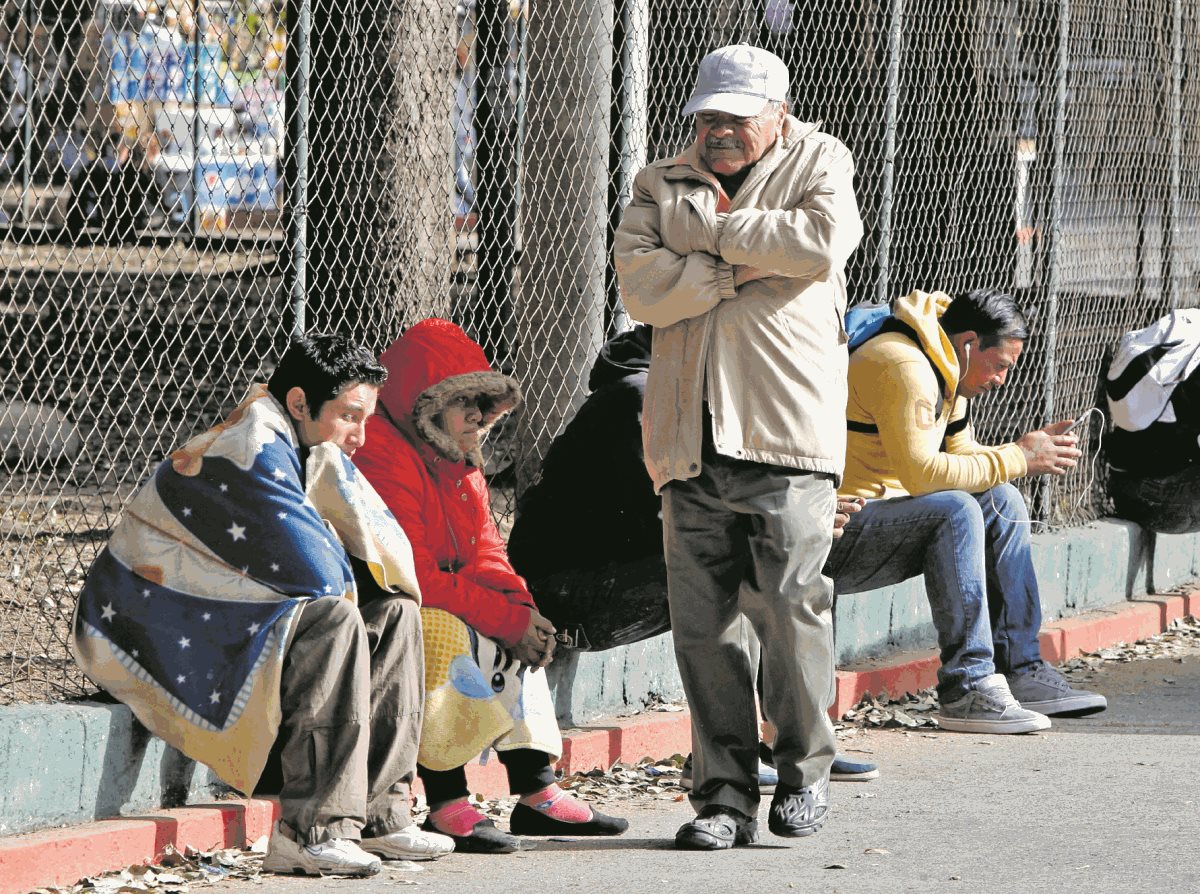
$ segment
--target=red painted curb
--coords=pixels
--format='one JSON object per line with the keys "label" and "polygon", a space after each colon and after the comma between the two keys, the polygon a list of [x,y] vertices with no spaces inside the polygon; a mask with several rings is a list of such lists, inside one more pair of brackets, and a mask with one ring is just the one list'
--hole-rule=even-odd
{"label": "red painted curb", "polygon": [[269,833],[278,812],[278,802],[264,799],[228,801],[179,809],[163,810],[151,816],[114,819],[0,839],[0,894],[23,894],[36,888],[54,885],[68,886],[85,877],[152,860],[170,844],[182,852],[189,846],[199,850],[244,846]]}
{"label": "red painted curb", "polygon": [[1049,625],[1050,629],[1059,631],[1062,636],[1062,660],[1068,659],[1084,652],[1093,652],[1105,646],[1120,642],[1131,642],[1161,632],[1165,626],[1161,622],[1163,611],[1159,606],[1140,602],[1130,602],[1115,610],[1103,610],[1056,621]]}
{"label": "red painted curb", "polygon": [[895,697],[907,692],[915,692],[935,684],[937,671],[940,662],[936,651],[902,653],[897,663],[882,665],[871,664],[838,672],[835,700],[829,711],[831,718],[838,719],[867,695],[883,693]]}
{"label": "red painted curb", "polygon": [[1195,593],[1182,596],[1147,595],[1135,598],[1132,602],[1157,606],[1158,612],[1158,623],[1161,630],[1165,630],[1173,621],[1195,613],[1195,611],[1189,611],[1187,603],[1189,595],[1195,599],[1194,609],[1200,609],[1200,590]]}
{"label": "red painted curb", "polygon": [[563,755],[558,765],[566,773],[586,772],[596,768],[607,769],[617,762],[635,763],[645,758],[660,759],[678,753],[687,753],[691,748],[691,732],[690,715],[685,711],[672,712],[650,712],[615,721],[610,725],[589,727],[565,731]]}
{"label": "red painted curb", "polygon": [[[565,774],[586,772],[595,768],[607,769],[617,762],[634,763],[648,757],[656,759],[690,751],[691,745],[690,715],[685,711],[671,712],[647,712],[627,718],[619,718],[604,726],[588,726],[563,730],[563,753],[556,767]],[[489,751],[486,763],[471,763],[466,766],[470,791],[494,798],[508,796],[507,774],[495,753]],[[419,780],[414,785],[415,791],[423,791]]]}
{"label": "red painted curb", "polygon": [[1183,611],[1185,615],[1195,617],[1200,617],[1200,589],[1183,594],[1184,607]]}
{"label": "red painted curb", "polygon": [[[162,811],[153,816],[107,820],[0,839],[0,894],[23,894],[39,887],[74,884],[79,878],[154,859],[168,843],[181,850],[189,846],[202,850],[245,845],[268,833],[279,812],[274,800],[250,799]],[[1146,596],[1118,606],[1048,623],[1039,634],[1044,658],[1058,663],[1075,655],[1162,632],[1173,620],[1187,615],[1200,616],[1200,589],[1182,595]],[[686,712],[647,712],[607,724],[564,731],[563,755],[558,765],[567,774],[608,767],[617,762],[634,763],[645,757],[660,759],[690,750],[690,715]],[[837,693],[830,713],[836,720],[867,694],[885,693],[894,698],[935,684],[938,656],[932,651],[894,656],[888,664],[874,663],[845,669],[837,673]],[[467,776],[472,790],[494,798],[508,794],[505,771],[493,753],[487,764],[468,765]]]}
{"label": "red painted curb", "polygon": [[[1132,642],[1162,632],[1174,619],[1190,615],[1200,617],[1200,589],[1181,595],[1145,596],[1116,606],[1050,622],[1040,631],[1039,639],[1043,658],[1057,664],[1084,652],[1093,652],[1120,642]],[[837,693],[829,714],[836,720],[866,695],[882,693],[895,698],[936,684],[936,671],[939,665],[937,653],[932,651],[892,656],[886,664],[871,663],[838,671]]]}

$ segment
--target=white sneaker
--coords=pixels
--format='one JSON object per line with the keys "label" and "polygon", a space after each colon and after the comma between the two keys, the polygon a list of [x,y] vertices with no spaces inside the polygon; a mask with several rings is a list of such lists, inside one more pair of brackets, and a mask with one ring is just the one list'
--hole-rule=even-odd
{"label": "white sneaker", "polygon": [[1050,728],[1051,722],[1048,717],[1023,707],[1012,695],[1005,677],[1000,674],[992,674],[977,682],[975,687],[966,696],[951,703],[943,704],[935,716],[940,728],[947,730],[972,733],[1012,734],[1038,731]]}
{"label": "white sneaker", "polygon": [[381,860],[362,850],[357,842],[347,839],[330,839],[314,845],[302,845],[291,838],[283,828],[282,822],[278,822],[272,832],[267,855],[263,862],[263,871],[280,874],[341,875],[363,877],[376,875],[382,870]]}
{"label": "white sneaker", "polygon": [[456,845],[450,836],[422,829],[414,823],[404,829],[377,837],[365,838],[360,842],[362,849],[381,858],[392,860],[411,860],[416,861],[437,859],[454,851]]}

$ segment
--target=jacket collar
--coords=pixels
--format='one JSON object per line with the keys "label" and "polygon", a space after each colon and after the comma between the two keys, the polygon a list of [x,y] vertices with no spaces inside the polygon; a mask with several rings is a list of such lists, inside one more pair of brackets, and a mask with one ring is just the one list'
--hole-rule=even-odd
{"label": "jacket collar", "polygon": [[[732,201],[737,205],[737,197],[751,192],[748,188],[767,176],[801,143],[818,130],[822,122],[801,122],[790,114],[785,119],[783,130],[780,136],[755,165],[749,177]],[[694,140],[683,152],[668,162],[669,168],[664,174],[664,179],[677,180],[700,179],[720,190],[719,181],[700,156],[698,142]]]}
{"label": "jacket collar", "polygon": [[440,472],[461,476],[470,470],[471,464],[466,457],[459,460],[450,459],[443,452],[417,433],[410,421],[406,426],[403,421],[397,420],[389,413],[384,405],[379,403],[376,414],[410,444],[417,453],[423,465],[435,476]]}

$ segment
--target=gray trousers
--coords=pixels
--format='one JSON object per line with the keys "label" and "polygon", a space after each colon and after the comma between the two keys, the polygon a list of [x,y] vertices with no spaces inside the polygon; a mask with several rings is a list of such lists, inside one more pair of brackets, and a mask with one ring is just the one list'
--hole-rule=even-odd
{"label": "gray trousers", "polygon": [[831,615],[833,585],[821,572],[829,552],[836,498],[832,476],[733,459],[716,454],[706,443],[700,477],[669,483],[663,490],[664,539],[670,611],[676,656],[692,718],[694,785],[691,802],[697,810],[714,803],[755,815],[759,800],[757,780],[759,726],[755,703],[754,638],[761,643],[764,713],[778,730],[773,750],[781,783],[798,787],[813,784],[828,774],[837,745],[827,711],[834,698],[835,677]]}
{"label": "gray trousers", "polygon": [[281,685],[282,721],[278,737],[283,783],[280,793],[281,818],[302,842],[313,844],[326,839],[384,835],[412,824],[410,787],[415,775],[424,690],[424,667],[419,606],[408,598],[394,597],[374,599],[357,607],[344,599],[329,597],[309,601],[298,616],[296,633],[285,657]]}

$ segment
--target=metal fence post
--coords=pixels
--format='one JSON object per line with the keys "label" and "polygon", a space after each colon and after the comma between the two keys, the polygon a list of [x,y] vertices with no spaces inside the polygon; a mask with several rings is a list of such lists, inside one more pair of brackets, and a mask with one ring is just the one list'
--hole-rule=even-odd
{"label": "metal fence post", "polygon": [[[1048,272],[1044,335],[1045,345],[1045,361],[1043,387],[1043,425],[1055,421],[1056,411],[1057,358],[1058,348],[1058,305],[1061,286],[1061,251],[1064,205],[1066,155],[1066,116],[1068,81],[1070,23],[1070,0],[1060,0],[1059,5],[1055,83],[1048,260]],[[1045,475],[1039,484],[1042,523],[1052,521],[1052,508],[1050,504],[1050,476]]]}
{"label": "metal fence post", "polygon": [[1174,310],[1180,306],[1179,269],[1178,259],[1181,212],[1182,108],[1183,50],[1183,0],[1173,0],[1172,8],[1170,106],[1170,144],[1168,197],[1163,238],[1163,288],[1168,310]]}
{"label": "metal fence post", "polygon": [[203,0],[193,0],[193,63],[192,94],[193,106],[192,125],[191,206],[190,213],[191,239],[194,244],[200,233],[200,188],[199,165],[201,129],[202,78],[201,74],[202,32],[206,24],[207,12],[203,5]]}
{"label": "metal fence post", "polygon": [[884,143],[879,220],[877,259],[876,302],[889,302],[890,286],[890,253],[892,232],[895,174],[896,136],[898,124],[898,100],[904,14],[904,0],[892,0],[890,25],[888,35],[888,62],[886,86]]}
{"label": "metal fence post", "polygon": [[[614,180],[615,200],[611,209],[611,221],[609,231],[611,256],[611,237],[632,197],[633,181],[636,174],[647,163],[648,145],[649,38],[650,18],[649,0],[618,0],[618,45],[620,61],[614,84],[618,114],[613,137],[617,164]],[[611,317],[607,331],[610,335],[628,329],[631,324],[620,300],[615,271],[609,266],[609,308]]]}
{"label": "metal fence post", "polygon": [[307,256],[308,144],[309,97],[311,61],[310,37],[312,21],[310,0],[294,0],[299,6],[295,22],[288,21],[295,62],[294,72],[289,72],[287,90],[295,105],[291,120],[290,147],[289,154],[292,160],[291,206],[288,210],[287,245],[291,260],[290,271],[291,275],[290,292],[293,319],[292,334],[297,337],[303,335],[306,329]]}
{"label": "metal fence post", "polygon": [[25,0],[21,13],[26,25],[26,39],[22,64],[25,71],[25,82],[23,94],[24,104],[21,139],[22,145],[22,192],[19,208],[22,225],[28,226],[32,223],[30,210],[32,182],[33,129],[34,99],[39,85],[35,85],[33,76],[36,69],[31,65],[34,39],[32,0]]}

